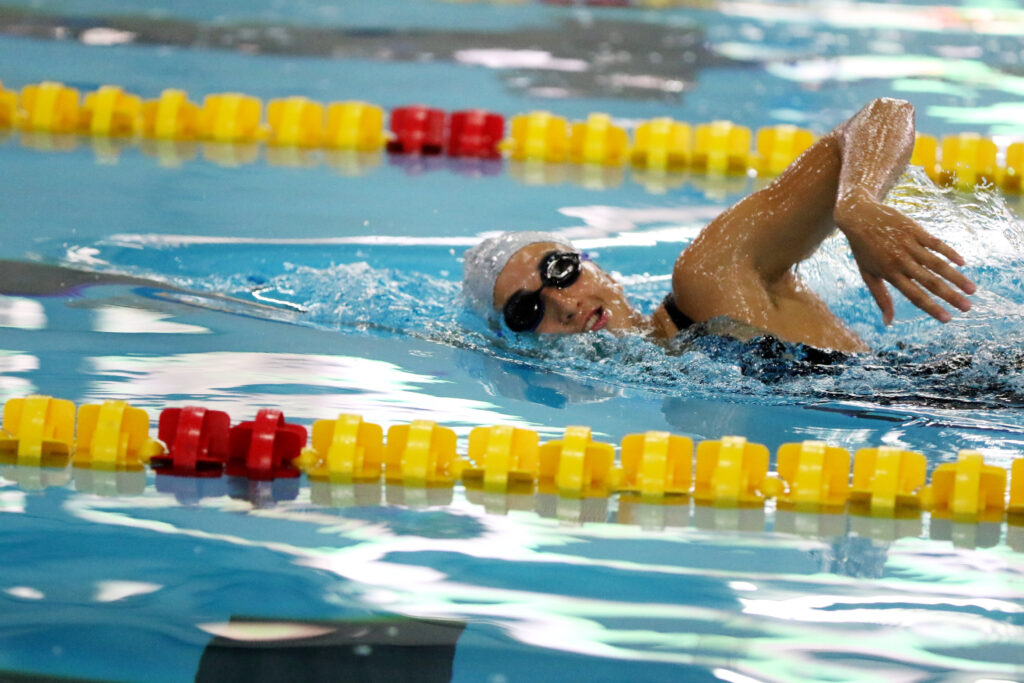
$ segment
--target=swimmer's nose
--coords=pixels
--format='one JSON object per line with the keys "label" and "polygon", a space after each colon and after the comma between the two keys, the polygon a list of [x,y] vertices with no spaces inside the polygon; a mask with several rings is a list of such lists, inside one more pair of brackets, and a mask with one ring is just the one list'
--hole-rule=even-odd
{"label": "swimmer's nose", "polygon": [[578,317],[580,305],[579,300],[568,291],[572,288],[564,289],[552,288],[542,289],[542,294],[545,298],[545,307],[556,315],[558,321],[563,324],[571,323],[574,319]]}

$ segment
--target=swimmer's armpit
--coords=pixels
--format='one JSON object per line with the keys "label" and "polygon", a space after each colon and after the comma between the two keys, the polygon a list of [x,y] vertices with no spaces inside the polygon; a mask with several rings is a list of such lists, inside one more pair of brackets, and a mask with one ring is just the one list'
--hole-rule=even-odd
{"label": "swimmer's armpit", "polygon": [[836,207],[835,219],[848,240],[864,281],[881,311],[885,325],[891,324],[894,316],[893,302],[884,282],[889,282],[915,305],[941,322],[948,322],[952,316],[935,299],[941,299],[963,312],[970,310],[971,304],[964,294],[974,294],[976,285],[953,266],[965,266],[964,258],[946,243],[932,235],[913,220],[900,212],[864,194],[849,194]]}

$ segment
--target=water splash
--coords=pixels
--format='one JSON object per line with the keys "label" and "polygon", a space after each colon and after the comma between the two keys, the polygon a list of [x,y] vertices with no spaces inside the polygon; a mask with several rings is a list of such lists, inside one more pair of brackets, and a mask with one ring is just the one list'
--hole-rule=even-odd
{"label": "water splash", "polygon": [[[1024,293],[1019,276],[1024,265],[1024,228],[998,193],[986,188],[967,194],[933,185],[919,169],[911,169],[886,200],[956,248],[968,260],[967,274],[980,286],[971,312],[941,326],[896,294],[896,324],[886,329],[841,236],[830,237],[815,256],[800,265],[800,276],[878,353],[824,358],[807,355],[806,348],[763,339],[748,343],[712,336],[665,348],[639,336],[616,337],[607,332],[567,337],[516,335],[492,327],[467,309],[455,273],[451,248],[391,245],[384,252],[357,246],[334,246],[326,256],[323,247],[252,246],[259,269],[225,274],[223,262],[232,244],[194,244],[175,247],[182,255],[168,261],[168,247],[125,249],[103,244],[99,251],[112,268],[169,279],[178,286],[202,289],[289,311],[292,323],[359,334],[419,338],[466,350],[488,359],[534,368],[581,385],[723,401],[815,404],[823,401],[983,410],[1024,405],[1024,354],[1013,349],[1024,349]],[[618,250],[613,239],[602,251],[602,262],[613,263],[633,304],[644,311],[654,310],[669,285],[663,275],[646,273],[650,263],[671,263],[680,247],[678,240],[659,242],[645,250]],[[170,263],[188,263],[189,272],[153,273]],[[293,260],[275,273],[264,271],[284,258]],[[231,262],[243,268],[249,255]],[[130,266],[129,259],[149,267]]]}
{"label": "water splash", "polygon": [[[983,188],[969,195],[933,185],[919,169],[912,169],[887,200],[959,250],[969,262],[968,273],[979,285],[972,312],[940,326],[904,300],[897,305],[897,322],[890,328],[882,327],[876,307],[860,278],[843,237],[831,237],[816,256],[801,266],[801,275],[841,317],[847,320],[880,354],[809,360],[797,345],[743,343],[712,337],[669,350],[638,336],[616,337],[608,333],[563,337],[513,335],[491,328],[464,308],[458,282],[408,271],[374,268],[363,261],[320,268],[297,266],[265,283],[262,293],[303,306],[302,323],[324,328],[423,338],[511,361],[524,362],[573,379],[666,394],[744,401],[811,401],[823,398],[963,407],[994,407],[1024,404],[1024,372],[1020,357],[1009,350],[1024,347],[1024,297],[1018,275],[1024,265],[1024,229],[997,192]],[[667,285],[661,278],[627,275],[629,298],[643,310],[653,310]],[[228,278],[217,286],[240,291],[239,283]]]}

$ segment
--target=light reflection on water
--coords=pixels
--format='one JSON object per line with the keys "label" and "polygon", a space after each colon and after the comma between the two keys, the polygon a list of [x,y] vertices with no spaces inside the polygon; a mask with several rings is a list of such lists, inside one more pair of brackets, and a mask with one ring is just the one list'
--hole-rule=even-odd
{"label": "light reflection on water", "polygon": [[[155,495],[109,499],[77,495],[62,506],[72,518],[108,526],[125,526],[151,534],[189,537],[202,546],[222,544],[269,551],[300,567],[330,574],[322,601],[424,618],[456,619],[481,628],[496,628],[501,638],[546,650],[606,659],[721,667],[762,680],[901,678],[926,669],[1010,677],[1018,673],[1017,645],[1024,634],[1024,558],[1006,550],[970,551],[913,538],[888,544],[852,536],[805,537],[776,533],[725,532],[688,528],[638,534],[627,526],[598,523],[581,526],[515,513],[503,516],[484,513],[458,490],[446,508],[311,508],[306,487],[296,500],[258,511],[239,500],[205,499],[190,516],[182,517],[173,498]],[[95,596],[140,595],[160,589],[158,583],[129,583],[95,587]],[[45,583],[22,583],[22,587],[47,595]],[[254,538],[255,523],[264,530]]]}
{"label": "light reflection on water", "polygon": [[92,392],[98,398],[149,401],[155,396],[180,395],[238,418],[248,415],[258,406],[279,407],[286,416],[305,419],[334,417],[340,413],[360,413],[367,421],[388,425],[426,419],[457,426],[504,423],[526,425],[480,401],[431,395],[426,391],[429,386],[446,380],[409,371],[392,363],[356,357],[307,354],[240,352],[209,352],[160,356],[101,356],[88,358],[89,373],[105,377],[92,381]]}
{"label": "light reflection on water", "polygon": [[895,28],[911,32],[950,32],[959,30],[982,35],[1018,35],[1024,24],[1024,12],[1015,7],[959,7],[948,5],[936,5],[890,4],[874,2],[845,3],[838,5],[825,1],[796,3],[731,2],[727,0],[716,3],[724,14],[773,23],[818,24],[840,28],[865,28],[876,29]]}
{"label": "light reflection on water", "polygon": [[43,329],[46,325],[46,316],[42,305],[35,300],[23,297],[0,296],[0,327],[6,327],[32,330]]}
{"label": "light reflection on water", "polygon": [[26,373],[38,369],[39,365],[38,358],[31,354],[8,350],[0,349],[0,401],[6,402],[10,398],[22,397],[33,393],[35,389],[33,382],[29,379],[21,377],[15,377],[10,373]]}
{"label": "light reflection on water", "polygon": [[98,306],[93,310],[94,318],[94,328],[96,332],[119,334],[207,334],[211,331],[201,326],[180,323],[167,320],[170,315],[135,307],[117,306]]}

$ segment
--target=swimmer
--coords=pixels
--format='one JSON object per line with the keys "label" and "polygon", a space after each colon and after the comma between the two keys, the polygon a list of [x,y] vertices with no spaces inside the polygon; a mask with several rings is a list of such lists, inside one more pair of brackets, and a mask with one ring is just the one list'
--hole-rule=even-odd
{"label": "swimmer", "polygon": [[749,327],[782,340],[844,352],[863,352],[869,349],[800,279],[793,267],[814,253],[836,227],[845,235],[862,277],[888,326],[895,315],[887,282],[919,308],[943,323],[952,318],[939,300],[966,313],[976,286],[954,266],[964,266],[964,257],[902,213],[881,202],[906,167],[915,144],[914,109],[907,101],[878,98],[812,145],[768,186],[744,198],[709,223],[675,261],[671,291],[650,317],[632,308],[619,283],[560,236],[541,232],[511,232],[485,240],[465,253],[463,290],[471,306],[489,319],[497,319],[514,332],[568,334],[607,330],[617,333],[638,333],[667,342],[692,325],[724,319]]}

